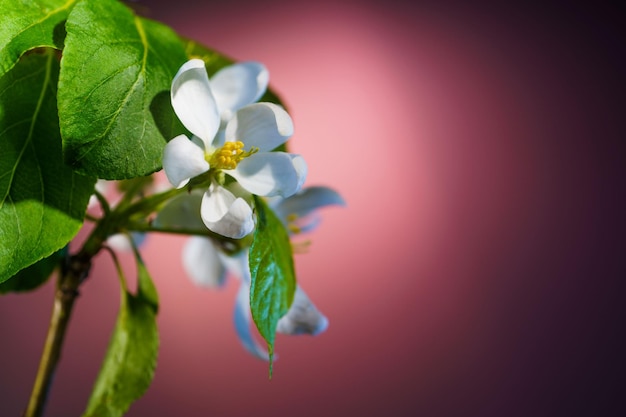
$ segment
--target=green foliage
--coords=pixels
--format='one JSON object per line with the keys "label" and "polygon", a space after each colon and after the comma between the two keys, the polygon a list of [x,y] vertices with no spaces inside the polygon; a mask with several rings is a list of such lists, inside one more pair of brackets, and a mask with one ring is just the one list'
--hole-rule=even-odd
{"label": "green foliage", "polygon": [[120,310],[117,321],[105,358],[83,417],[115,417],[122,416],[134,401],[141,397],[148,388],[153,378],[156,365],[159,344],[156,317],[158,306],[158,298],[156,289],[139,254],[135,251],[137,260],[138,288],[136,295],[131,294],[125,287],[125,280],[121,277],[122,284]]}
{"label": "green foliage", "polygon": [[64,257],[67,252],[67,246],[65,248],[21,270],[14,276],[0,284],[0,294],[26,292],[37,288],[47,282],[55,268],[59,266]]}
{"label": "green foliage", "polygon": [[0,282],[4,281],[22,269],[61,249],[75,236],[82,224],[86,206],[93,189],[95,179],[76,174],[63,162],[56,106],[56,88],[59,66],[54,52],[48,51],[42,54],[36,53],[27,55],[0,79],[0,190]]}
{"label": "green foliage", "polygon": [[[178,69],[186,60],[185,50],[177,35],[167,26],[137,16],[128,8],[115,0],[79,1],[69,15],[66,26],[67,36],[65,41],[59,86],[59,114],[66,162],[79,171],[105,179],[125,179],[149,174],[161,168],[162,153],[166,142],[174,136],[176,126],[169,98],[171,82]],[[158,125],[154,118],[161,120]]]}
{"label": "green foliage", "polygon": [[76,0],[33,0],[29,1],[5,0],[0,0],[0,11],[2,15],[2,23],[0,27],[0,77],[13,67],[23,53],[37,47],[50,47],[62,50],[65,33],[64,22]]}
{"label": "green foliage", "polygon": [[296,284],[291,244],[286,230],[281,222],[261,198],[256,197],[255,200],[258,217],[258,223],[253,242],[250,248],[249,263],[251,275],[250,304],[253,319],[260,333],[267,343],[270,357],[270,378],[272,370],[272,362],[276,328],[279,319],[286,314],[293,300]]}

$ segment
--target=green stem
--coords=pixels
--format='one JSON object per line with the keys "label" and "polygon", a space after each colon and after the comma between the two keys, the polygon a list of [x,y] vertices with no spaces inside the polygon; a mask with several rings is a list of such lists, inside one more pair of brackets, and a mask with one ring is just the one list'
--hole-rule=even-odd
{"label": "green stem", "polygon": [[24,417],[42,417],[50,386],[59,360],[64,339],[74,303],[79,294],[78,287],[87,275],[91,264],[90,258],[80,258],[73,255],[62,269],[58,279],[50,324],[34,386]]}
{"label": "green stem", "polygon": [[[132,217],[147,215],[154,211],[167,200],[184,191],[176,189],[151,196],[129,205],[112,210],[103,196],[96,192],[104,211],[104,217],[97,220],[95,227],[77,254],[70,256],[64,265],[58,279],[50,323],[34,385],[24,417],[41,417],[43,413],[55,371],[59,362],[63,344],[74,303],[79,294],[78,288],[88,275],[92,259],[102,248],[107,238],[130,225]],[[158,231],[145,229],[145,231]]]}

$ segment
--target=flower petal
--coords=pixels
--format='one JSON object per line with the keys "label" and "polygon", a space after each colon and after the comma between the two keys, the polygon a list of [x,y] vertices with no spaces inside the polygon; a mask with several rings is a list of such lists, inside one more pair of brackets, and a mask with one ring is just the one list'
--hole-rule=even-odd
{"label": "flower petal", "polygon": [[306,179],[308,171],[308,167],[303,157],[299,155],[293,154],[287,154],[291,157],[293,166],[296,171],[298,177],[296,189],[296,192],[300,190]]}
{"label": "flower petal", "polygon": [[221,261],[228,271],[245,284],[249,286],[251,281],[251,278],[249,266],[249,251],[245,249],[234,255],[228,255],[220,250],[218,253]]}
{"label": "flower petal", "polygon": [[292,120],[288,113],[281,107],[272,103],[256,103],[244,107],[238,110],[232,119],[227,123],[225,134],[226,141],[242,141],[246,145],[246,149],[253,147],[257,147],[260,152],[270,151],[286,142],[293,133],[294,129]]}
{"label": "flower petal", "polygon": [[222,287],[226,279],[226,269],[222,263],[218,255],[218,250],[211,239],[197,236],[191,236],[184,245],[182,253],[182,260],[183,266],[187,274],[194,284],[204,287],[217,288]]}
{"label": "flower petal", "polygon": [[226,172],[237,180],[242,187],[251,193],[262,196],[272,196],[279,195],[283,197],[287,197],[297,192],[303,180],[290,155],[283,152],[258,152],[242,160],[234,170],[226,170]]}
{"label": "flower petal", "polygon": [[228,66],[223,68],[213,75],[210,80],[212,92],[217,104],[221,116],[223,120],[228,120],[233,117],[234,112],[242,107],[255,102],[263,95],[267,88],[269,80],[269,73],[266,67],[259,62],[247,61]]}
{"label": "flower petal", "polygon": [[328,326],[328,319],[323,315],[319,311],[312,303],[309,298],[299,286],[297,286],[293,302],[287,314],[278,321],[276,332],[292,335],[298,335],[305,334],[316,335],[326,330]]}
{"label": "flower petal", "polygon": [[203,140],[206,149],[208,149],[220,125],[220,119],[216,102],[212,94],[210,85],[204,62],[199,59],[193,59],[183,64],[172,81],[171,96],[172,105],[176,114],[183,124],[189,131]]}
{"label": "flower petal", "polygon": [[[249,286],[242,283],[239,289],[236,297],[234,313],[234,323],[237,334],[244,348],[257,357],[264,360],[269,361],[269,354],[254,338],[251,329],[251,318],[249,302]],[[276,355],[274,355],[274,360],[276,359]]]}
{"label": "flower petal", "polygon": [[299,218],[304,217],[321,208],[326,206],[335,205],[345,206],[345,201],[336,191],[328,187],[322,186],[311,186],[303,189],[299,192],[285,199],[279,199],[276,203],[271,204],[278,217],[286,220],[288,216],[293,215]]}
{"label": "flower petal", "polygon": [[190,178],[197,176],[209,170],[209,165],[204,156],[204,151],[198,146],[191,141],[184,135],[179,135],[167,143],[164,149],[163,162],[163,168],[168,179],[173,186],[180,188],[187,184]]}
{"label": "flower petal", "polygon": [[201,204],[201,217],[207,227],[214,232],[230,238],[239,239],[250,233],[254,228],[254,223],[252,210],[248,204],[244,199],[235,197],[231,192],[220,186],[213,183],[204,195]]}

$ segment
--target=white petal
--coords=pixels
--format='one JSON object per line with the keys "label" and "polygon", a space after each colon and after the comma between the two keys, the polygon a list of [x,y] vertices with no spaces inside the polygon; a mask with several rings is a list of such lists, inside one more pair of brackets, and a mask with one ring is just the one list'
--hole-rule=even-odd
{"label": "white petal", "polygon": [[293,165],[298,177],[297,183],[296,192],[301,190],[302,186],[305,182],[308,171],[308,167],[305,160],[302,156],[293,154],[289,154],[292,160]]}
{"label": "white petal", "polygon": [[204,151],[198,146],[191,141],[184,135],[179,135],[167,143],[164,149],[163,162],[163,168],[168,179],[173,186],[180,188],[187,184],[189,179],[208,171],[210,167],[204,156]]}
{"label": "white petal", "polygon": [[239,239],[250,233],[254,228],[254,223],[252,210],[248,204],[244,199],[235,197],[231,192],[220,186],[212,183],[208,191],[204,194],[201,206],[201,217],[207,227],[214,232],[230,238]]}
{"label": "white petal", "polygon": [[250,285],[251,279],[250,275],[249,262],[249,253],[247,249],[245,249],[234,255],[228,255],[222,252],[218,252],[218,256],[219,256],[222,263],[228,271],[247,285]]}
{"label": "white petal", "polygon": [[183,248],[182,255],[182,261],[184,269],[191,280],[198,286],[216,288],[223,286],[226,278],[226,270],[218,255],[218,250],[211,239],[197,236],[193,236],[188,239]]}
{"label": "white petal", "polygon": [[155,226],[173,229],[182,229],[192,231],[206,231],[206,227],[203,222],[200,216],[200,210],[203,193],[195,191],[189,194],[183,194],[176,197],[167,202],[165,206],[158,212],[154,224]]}
{"label": "white petal", "polygon": [[328,319],[323,315],[319,311],[311,302],[309,297],[297,286],[292,305],[286,315],[279,320],[277,326],[277,332],[285,334],[294,335],[307,334],[316,335],[326,330],[328,326]]}
{"label": "white petal", "polygon": [[[234,313],[234,323],[237,334],[241,342],[246,349],[256,357],[269,361],[269,355],[266,349],[261,346],[254,338],[251,329],[252,322],[251,317],[249,303],[249,286],[242,283],[239,289],[236,297]],[[276,359],[276,355],[274,355],[274,359]]]}
{"label": "white petal", "polygon": [[319,186],[308,187],[293,195],[284,199],[280,199],[276,204],[272,205],[278,217],[285,220],[290,215],[294,215],[299,218],[304,217],[310,214],[314,211],[326,206],[335,205],[345,206],[345,202],[341,196],[334,190],[328,187]]}
{"label": "white petal", "polygon": [[234,170],[227,170],[226,172],[237,180],[242,187],[251,193],[262,196],[272,196],[279,195],[284,197],[288,197],[296,192],[301,184],[301,178],[289,154],[282,152],[258,152],[242,160]]}
{"label": "white petal", "polygon": [[266,90],[269,80],[269,73],[265,66],[258,62],[249,61],[235,64],[223,68],[211,77],[210,81],[213,95],[217,103],[222,119],[229,120],[235,112],[242,107],[255,102],[261,97]]}
{"label": "white petal", "polygon": [[212,94],[210,85],[204,62],[199,59],[192,59],[184,64],[179,70],[172,81],[171,96],[172,105],[176,114],[186,128],[192,133],[202,139],[208,149],[220,125],[220,119],[216,102]]}
{"label": "white petal", "polygon": [[[115,234],[109,237],[106,242],[108,246],[117,251],[126,252],[130,252],[134,246],[138,248],[143,245],[147,238],[147,234],[140,232],[131,232],[129,237],[129,234],[121,233]],[[132,239],[132,242],[128,239]]]}
{"label": "white petal", "polygon": [[294,129],[292,120],[288,113],[281,107],[272,103],[255,103],[242,108],[238,110],[232,119],[228,122],[225,133],[227,141],[243,141],[247,150],[251,147],[256,147],[262,152],[272,150],[286,142],[293,133]]}

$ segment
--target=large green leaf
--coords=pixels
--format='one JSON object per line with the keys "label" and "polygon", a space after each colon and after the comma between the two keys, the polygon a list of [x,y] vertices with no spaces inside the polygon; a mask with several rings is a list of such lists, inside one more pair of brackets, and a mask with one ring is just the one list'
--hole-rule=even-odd
{"label": "large green leaf", "polygon": [[63,162],[56,106],[56,87],[58,75],[58,61],[52,50],[42,54],[28,54],[10,71],[0,79],[0,167],[0,282],[4,281],[22,269],[61,249],[75,236],[82,224],[86,206],[93,189],[95,179],[76,174]]}
{"label": "large green leaf", "polygon": [[253,319],[260,333],[267,343],[270,357],[270,376],[271,376],[273,352],[277,323],[280,318],[286,314],[293,300],[296,284],[292,252],[288,234],[281,222],[261,198],[255,197],[258,222],[249,254],[249,263],[251,275],[250,304]]}
{"label": "large green leaf", "polygon": [[152,381],[156,364],[159,344],[156,317],[158,306],[158,298],[156,290],[142,260],[137,253],[138,277],[138,288],[137,295],[130,294],[126,288],[122,288],[120,310],[117,321],[105,358],[83,417],[115,417],[122,416],[134,401],[143,395]]}
{"label": "large green leaf", "polygon": [[59,266],[67,252],[67,247],[19,271],[15,276],[0,284],[0,294],[11,293],[9,292],[17,293],[31,291],[46,283],[52,274],[55,268]]}
{"label": "large green leaf", "polygon": [[0,0],[0,12],[2,16],[2,24],[0,24],[0,77],[13,67],[23,53],[37,47],[50,47],[62,49],[65,32],[64,22],[76,0]]}
{"label": "large green leaf", "polygon": [[[66,161],[79,171],[107,179],[125,179],[149,174],[161,168],[162,153],[166,142],[172,138],[175,125],[169,97],[171,82],[178,69],[187,60],[183,46],[177,35],[168,27],[153,21],[136,16],[129,8],[114,0],[79,1],[69,15],[66,26],[67,34],[61,67],[59,87],[59,114]],[[155,121],[155,117],[168,119],[164,122]]]}

